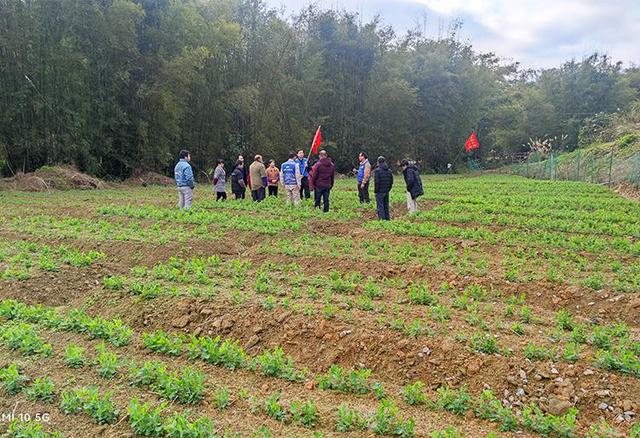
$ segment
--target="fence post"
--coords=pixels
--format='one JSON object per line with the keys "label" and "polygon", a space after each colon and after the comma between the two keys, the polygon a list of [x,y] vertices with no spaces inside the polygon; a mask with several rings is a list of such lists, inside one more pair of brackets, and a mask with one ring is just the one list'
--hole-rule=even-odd
{"label": "fence post", "polygon": [[612,174],[613,157],[614,153],[614,148],[612,148],[610,155],[609,169],[608,176],[608,184],[609,188],[611,186]]}

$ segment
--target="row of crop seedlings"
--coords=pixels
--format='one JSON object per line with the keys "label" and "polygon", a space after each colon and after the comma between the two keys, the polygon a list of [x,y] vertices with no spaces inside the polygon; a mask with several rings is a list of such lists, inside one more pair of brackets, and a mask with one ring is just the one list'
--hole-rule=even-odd
{"label": "row of crop seedlings", "polygon": [[[107,392],[101,393],[97,387],[93,386],[83,387],[66,390],[56,395],[56,387],[54,383],[48,376],[37,378],[29,385],[30,380],[19,368],[16,364],[12,364],[0,370],[0,383],[8,395],[13,395],[24,391],[28,400],[53,403],[55,398],[59,398],[59,408],[64,414],[71,415],[85,414],[92,418],[97,425],[114,424],[122,413],[111,399],[111,394]],[[171,438],[181,438],[185,437],[200,438],[210,438],[215,436],[212,422],[206,418],[200,418],[190,422],[188,413],[175,412],[169,417],[160,417],[159,412],[165,409],[167,403],[162,403],[153,410],[150,403],[142,404],[135,398],[130,401],[127,410],[127,415],[129,423],[137,435],[144,436],[165,436]],[[21,423],[16,421],[9,425],[6,436],[13,437],[27,438],[60,437],[59,433],[45,433],[41,425],[34,422],[27,422]]]}
{"label": "row of crop seedlings", "polygon": [[[170,259],[168,263],[157,265],[150,269],[141,267],[132,269],[137,278],[151,278],[182,283],[195,282],[208,285],[217,273],[232,277],[239,284],[246,284],[247,262],[232,259],[221,269],[221,260],[214,256],[207,259],[193,259],[185,261],[175,258]],[[372,279],[365,280],[359,273],[343,275],[333,270],[327,278],[295,278],[290,280],[297,285],[308,282],[310,290],[314,289],[316,284],[324,284],[332,293],[357,294],[355,306],[364,310],[374,310],[374,300],[384,295],[384,289]],[[609,370],[640,376],[640,367],[637,352],[640,348],[626,336],[615,348],[601,349],[597,342],[593,344],[598,348],[597,365]],[[470,285],[451,302],[454,308],[469,312],[466,320],[472,326],[477,326],[486,332],[489,328],[480,315],[480,304],[488,300],[488,291],[479,285]],[[406,288],[407,301],[411,304],[429,306],[433,321],[444,323],[452,317],[450,307],[440,303],[438,297],[432,293],[427,284],[408,284]],[[402,317],[387,319],[381,314],[377,321],[387,327],[399,331],[412,338],[432,334],[432,330],[424,321],[417,319],[407,323]],[[513,354],[508,350],[501,351],[494,337],[487,333],[477,333],[459,340],[467,342],[472,350],[486,354],[502,353]],[[523,296],[510,300],[504,310],[506,318],[514,316],[515,305],[522,305],[519,318],[523,324],[532,322],[531,309],[524,305]],[[267,272],[272,272],[273,265],[267,263],[261,267],[256,276],[255,289],[256,293],[269,293],[271,281]],[[153,282],[135,282],[130,286],[133,293],[139,293],[144,297],[157,296],[153,291],[159,291],[162,286]],[[523,352],[525,357],[532,360],[552,358],[553,354],[544,347],[527,346]],[[575,362],[580,356],[580,346],[577,342],[568,343],[562,358],[569,362]],[[326,319],[332,319],[337,311],[337,306],[325,302],[323,313]],[[123,281],[115,277],[105,279],[105,285],[115,289],[123,287]],[[514,334],[522,336],[525,332],[521,322],[514,322],[509,329]],[[271,305],[266,298],[263,305],[269,308],[275,307],[275,298],[269,294]],[[450,292],[450,286],[444,283],[440,289],[441,294]],[[595,339],[602,329],[594,327]],[[320,294],[307,293],[312,298],[319,298]],[[305,314],[311,314],[312,310],[304,308]],[[294,285],[294,292],[300,288]]]}
{"label": "row of crop seedlings", "polygon": [[77,267],[90,267],[95,261],[105,257],[104,253],[93,251],[83,252],[63,246],[55,248],[27,241],[0,242],[0,279],[24,281],[30,279],[36,268],[49,272],[58,272],[62,265]]}
{"label": "row of crop seedlings", "polygon": [[[184,369],[182,373],[168,372],[164,363],[156,361],[148,361],[141,365],[132,364],[130,371],[130,384],[139,387],[147,387],[165,399],[185,404],[197,404],[204,398],[206,374],[189,368]],[[180,414],[175,414],[166,421],[161,420],[160,412],[167,406],[163,403],[154,408],[148,403],[143,405],[133,399],[128,410],[130,423],[138,435],[149,436],[185,436],[173,430],[178,427],[194,428],[202,432],[208,430],[209,434],[193,436],[210,436],[211,425],[208,420],[201,419],[191,424]],[[397,406],[389,400],[382,400],[377,413],[367,422],[361,421],[364,417],[344,406],[339,410],[337,430],[346,432],[354,428],[370,427],[377,435],[413,436],[414,420],[401,420]],[[110,398],[110,393],[101,394],[96,387],[83,387],[64,391],[60,395],[60,409],[66,414],[87,414],[98,424],[112,424],[118,419],[119,411]],[[285,423],[293,422],[308,428],[314,428],[320,421],[319,411],[312,401],[293,401],[287,406],[280,401],[280,393],[262,400],[244,393],[239,396],[248,399],[253,414],[262,413],[275,420]],[[91,363],[98,365],[98,374],[105,378],[113,378],[118,372],[119,360],[115,354],[106,351],[104,344],[97,345],[98,354],[96,362],[86,360],[84,349],[71,343],[65,350],[64,361],[70,368],[79,368]],[[290,358],[286,358],[281,349],[263,354],[259,359],[264,375],[271,375],[277,367],[279,376],[292,380],[301,380],[303,376],[292,371],[293,365]],[[368,392],[366,380],[371,372],[359,373],[352,372],[348,382],[344,373],[339,380],[334,368],[327,378],[326,388],[359,393]],[[0,380],[9,394],[15,394],[23,390],[29,380],[14,364],[0,371]],[[28,399],[50,402],[54,399],[55,385],[49,377],[43,377],[35,380],[27,390]],[[231,404],[231,393],[223,387],[217,390],[213,396],[213,405],[223,410]],[[290,369],[284,373],[281,369],[282,364],[288,364]],[[350,424],[348,416],[358,419],[357,424]],[[275,367],[269,372],[268,367]]]}
{"label": "row of crop seedlings", "polygon": [[[172,335],[160,331],[152,333],[145,333],[142,337],[143,344],[151,351],[172,356],[179,356],[186,352],[190,360],[202,360],[208,363],[232,369],[245,368],[269,376],[296,382],[302,381],[309,376],[308,370],[297,368],[293,360],[279,348],[265,352],[253,359],[249,358],[237,341],[223,340],[219,337],[213,338],[196,336]],[[370,370],[354,370],[346,371],[334,364],[326,374],[317,377],[320,389],[341,391],[347,393],[363,394],[372,393],[379,399],[386,400],[385,390],[379,382],[369,382]],[[11,300],[5,300],[0,307],[0,315],[36,319],[41,318],[45,321],[51,321],[51,314],[42,307],[29,307]],[[182,384],[179,377],[174,373],[168,378],[157,379],[152,365],[145,364],[153,368],[148,369],[143,366],[139,373],[148,378],[142,380],[143,384],[153,387],[157,390],[164,391],[167,398],[177,400],[171,391]],[[203,391],[196,389],[202,386],[198,384],[204,377],[191,370],[182,376],[182,381],[195,382],[195,390],[187,391],[181,401],[188,402],[198,401]],[[523,412],[529,414],[531,426],[524,425],[534,431],[543,430],[542,426],[536,426],[534,421],[537,417],[541,422],[556,421],[553,416],[543,415],[537,407],[532,406]],[[408,404],[420,404],[421,398],[415,395],[416,388],[407,387],[403,392],[403,397]],[[560,324],[566,329],[574,326],[570,317],[565,315],[558,318]],[[68,347],[65,355],[68,363],[78,363],[72,347]],[[467,399],[465,392],[462,388],[459,395],[453,398],[452,406],[456,406],[459,399],[463,401]],[[501,411],[500,415],[479,415],[479,417],[496,420],[502,416],[507,417],[506,411]],[[440,388],[444,398],[450,397],[450,388]],[[607,335],[615,334],[626,337],[619,325],[618,330]],[[99,346],[99,356],[105,354],[104,347]],[[600,343],[606,343],[606,337],[601,338]],[[446,407],[448,403],[444,403],[442,408],[451,410]],[[108,364],[114,360],[105,360]],[[491,405],[485,401],[483,405]]]}
{"label": "row of crop seedlings", "polygon": [[[555,434],[562,437],[572,437],[578,411],[574,409],[564,416],[556,416],[543,413],[536,405],[530,405],[523,410],[519,418],[513,410],[502,406],[501,402],[489,391],[484,391],[475,401],[464,387],[457,390],[445,387],[438,389],[435,401],[429,401],[423,391],[424,384],[417,382],[402,389],[402,398],[407,404],[414,405],[426,404],[433,409],[446,410],[464,416],[471,408],[477,418],[500,423],[501,431],[512,431],[524,428],[544,435]],[[260,372],[264,375],[296,381],[305,379],[306,372],[297,370],[293,361],[279,348],[265,352],[250,361],[238,345],[216,338],[190,336],[191,342],[186,344],[187,338],[181,335],[169,335],[163,332],[144,334],[144,343],[151,351],[179,357],[186,349],[189,359],[201,359],[213,364],[235,369],[243,367]],[[358,394],[372,394],[380,400],[380,405],[375,417],[367,419],[346,406],[341,406],[338,412],[337,430],[345,432],[369,428],[377,434],[387,435],[412,436],[414,427],[413,419],[400,421],[396,404],[389,398],[380,382],[370,380],[371,371],[367,369],[357,370],[346,370],[336,365],[332,365],[325,375],[317,376],[318,387],[323,390],[333,390],[345,393]],[[278,408],[278,398],[273,396],[266,405],[260,405],[267,414],[276,419],[284,415],[283,410]],[[382,420],[387,417],[395,419],[387,422]]]}

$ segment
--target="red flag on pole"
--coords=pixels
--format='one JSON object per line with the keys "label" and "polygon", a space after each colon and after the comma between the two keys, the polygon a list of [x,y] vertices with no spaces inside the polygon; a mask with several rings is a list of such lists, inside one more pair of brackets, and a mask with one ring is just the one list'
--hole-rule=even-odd
{"label": "red flag on pole", "polygon": [[311,154],[317,154],[318,152],[319,147],[322,143],[322,139],[321,126],[319,126],[317,130],[313,139],[311,150]]}
{"label": "red flag on pole", "polygon": [[465,151],[468,152],[479,148],[480,146],[479,142],[476,135],[475,131],[472,131],[471,135],[468,138],[465,143]]}

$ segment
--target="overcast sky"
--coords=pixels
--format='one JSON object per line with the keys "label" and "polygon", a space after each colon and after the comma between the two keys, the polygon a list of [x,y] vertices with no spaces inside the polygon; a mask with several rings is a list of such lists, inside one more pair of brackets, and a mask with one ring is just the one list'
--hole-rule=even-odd
{"label": "overcast sky", "polygon": [[595,51],[608,54],[615,60],[622,60],[628,67],[631,63],[640,64],[640,0],[386,0],[266,0],[270,6],[278,9],[285,8],[287,16],[307,5],[314,4],[322,8],[344,9],[360,13],[364,20],[368,20],[377,14],[381,14],[384,24],[392,25],[400,34],[419,25],[429,36],[436,36],[455,19],[460,19],[464,22],[459,38],[471,42],[477,50],[494,52],[502,58],[520,62],[525,67],[537,68],[557,66],[572,58],[579,60]]}

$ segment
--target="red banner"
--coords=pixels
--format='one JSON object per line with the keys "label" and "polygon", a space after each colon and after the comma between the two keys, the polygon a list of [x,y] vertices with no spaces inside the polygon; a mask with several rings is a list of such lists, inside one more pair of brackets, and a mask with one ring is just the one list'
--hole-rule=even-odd
{"label": "red banner", "polygon": [[465,143],[465,148],[466,152],[470,152],[471,151],[479,148],[480,146],[479,142],[476,135],[475,131],[472,131],[471,135],[468,138]]}
{"label": "red banner", "polygon": [[319,147],[322,143],[322,139],[321,126],[319,126],[316,132],[312,143],[311,154],[317,154],[318,152]]}

